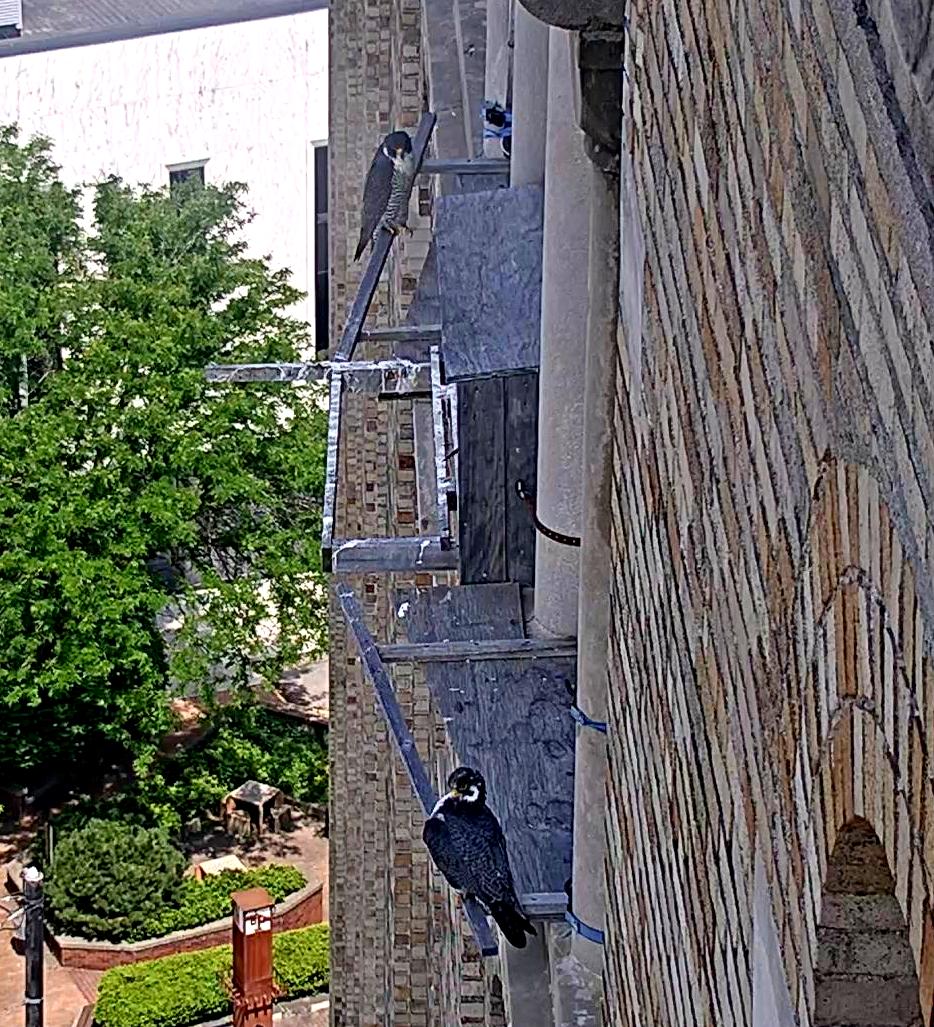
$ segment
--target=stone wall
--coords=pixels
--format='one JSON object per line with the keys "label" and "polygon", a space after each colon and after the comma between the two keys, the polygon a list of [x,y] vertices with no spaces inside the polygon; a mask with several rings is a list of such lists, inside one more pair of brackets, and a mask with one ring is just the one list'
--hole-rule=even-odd
{"label": "stone wall", "polygon": [[[465,935],[465,924],[446,886],[433,874],[421,838],[423,816],[358,660],[337,604],[332,604],[330,658],[330,832],[331,1014],[334,1027],[420,1027],[503,1023],[495,975],[486,973]],[[365,175],[378,143],[391,127],[415,128],[426,104],[419,0],[337,0],[331,5],[330,134],[331,343],[338,339],[366,262],[353,263]],[[411,403],[345,395],[335,538],[418,534]],[[430,239],[430,190],[423,180],[416,185],[408,222],[415,235],[397,241],[371,307],[370,325],[400,324],[413,296]],[[420,752],[439,784],[454,760],[422,675],[410,666],[393,665],[392,672],[399,701]],[[376,575],[351,578],[376,639],[394,637],[393,590],[432,583],[431,575]],[[390,347],[360,346],[357,360],[390,355]]]}
{"label": "stone wall", "polygon": [[[929,906],[934,857],[934,799],[929,752],[934,718],[932,501],[934,497],[934,349],[934,215],[924,162],[908,125],[921,115],[908,93],[903,52],[885,36],[887,21],[859,0],[633,0],[630,8],[623,127],[631,162],[622,160],[623,274],[615,415],[613,640],[609,745],[607,1004],[611,1024],[773,1025],[751,983],[771,977],[782,991],[769,1008],[793,1011],[801,1027],[823,1022],[815,1006],[821,899],[837,837],[860,817],[882,845],[919,980],[921,1008],[929,1015],[934,984],[934,935]],[[762,865],[763,902],[756,902],[756,861]],[[752,944],[774,931],[777,945]]]}

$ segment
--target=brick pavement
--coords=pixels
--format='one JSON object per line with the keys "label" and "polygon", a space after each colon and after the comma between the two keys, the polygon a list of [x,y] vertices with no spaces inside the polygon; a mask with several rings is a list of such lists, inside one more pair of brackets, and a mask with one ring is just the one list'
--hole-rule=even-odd
{"label": "brick pavement", "polygon": [[[80,1010],[96,997],[96,988],[101,974],[96,972],[68,970],[59,965],[52,954],[46,951],[45,968],[45,1027],[71,1027]],[[24,959],[15,952],[11,944],[11,933],[5,930],[0,936],[0,1023],[5,1027],[17,1027],[24,1022],[23,996],[24,976]]]}

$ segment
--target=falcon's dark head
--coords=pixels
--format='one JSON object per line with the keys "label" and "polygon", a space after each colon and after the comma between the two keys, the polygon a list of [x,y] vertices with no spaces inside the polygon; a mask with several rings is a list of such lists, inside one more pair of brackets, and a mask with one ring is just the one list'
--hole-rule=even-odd
{"label": "falcon's dark head", "polygon": [[396,131],[386,136],[383,142],[383,150],[387,156],[394,160],[403,158],[412,152],[412,143],[411,139],[407,133],[403,131]]}
{"label": "falcon's dark head", "polygon": [[486,789],[484,777],[477,770],[467,767],[458,767],[449,776],[447,783],[450,796],[456,800],[480,807],[485,804],[486,796]]}

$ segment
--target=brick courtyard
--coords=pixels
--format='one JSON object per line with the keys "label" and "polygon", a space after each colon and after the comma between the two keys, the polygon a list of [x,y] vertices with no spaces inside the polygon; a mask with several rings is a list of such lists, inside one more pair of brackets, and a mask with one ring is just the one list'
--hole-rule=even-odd
{"label": "brick courtyard", "polygon": [[[192,856],[192,862],[197,863],[216,855],[235,854],[249,867],[269,862],[287,862],[299,868],[309,881],[323,883],[324,919],[328,917],[328,840],[321,835],[321,825],[313,822],[295,830],[277,834],[268,834],[261,840],[252,839],[238,844],[226,834],[207,834],[198,840],[197,850]],[[45,964],[45,1027],[71,1027],[83,1007],[94,1000],[101,972],[65,969],[47,950]],[[0,933],[0,1026],[17,1027],[24,1022],[23,1004],[24,960],[13,950],[11,924]],[[0,836],[0,868],[21,851],[30,838],[27,832]],[[323,1027],[327,1024],[328,1010],[307,1010],[283,1019],[290,1027]],[[3,906],[13,909],[13,903],[7,902]]]}

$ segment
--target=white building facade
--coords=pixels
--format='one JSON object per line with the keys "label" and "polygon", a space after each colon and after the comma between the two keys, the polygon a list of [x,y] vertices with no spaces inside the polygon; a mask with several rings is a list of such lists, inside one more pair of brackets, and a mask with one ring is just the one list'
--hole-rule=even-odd
{"label": "white building facade", "polygon": [[[88,43],[64,42],[63,47],[0,54],[0,124],[18,123],[24,138],[38,133],[49,137],[64,180],[70,185],[90,185],[114,173],[131,184],[168,185],[173,172],[202,168],[207,183],[243,182],[248,188],[247,203],[256,216],[244,231],[250,256],[268,255],[274,268],[288,267],[295,285],[309,295],[294,312],[315,327],[316,233],[319,288],[326,282],[326,171],[326,144],[328,117],[328,13],[322,9],[160,32]],[[24,23],[29,28],[29,2],[24,4]],[[316,163],[319,195],[316,205]]]}

